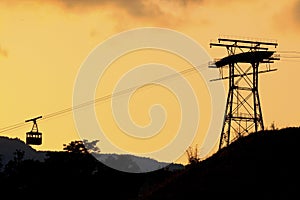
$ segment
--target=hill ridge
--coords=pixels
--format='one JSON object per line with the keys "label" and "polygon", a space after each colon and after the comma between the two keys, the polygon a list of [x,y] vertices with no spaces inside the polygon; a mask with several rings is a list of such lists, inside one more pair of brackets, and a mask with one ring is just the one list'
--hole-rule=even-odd
{"label": "hill ridge", "polygon": [[277,130],[268,130],[252,133],[233,142],[228,146],[223,148],[206,159],[199,162],[198,164],[186,166],[186,170],[174,175],[164,183],[142,195],[141,199],[145,200],[160,199],[186,199],[198,197],[209,198],[224,198],[224,196],[229,196],[233,198],[251,199],[259,197],[270,199],[277,197],[281,197],[287,199],[296,193],[299,196],[297,191],[300,185],[298,180],[300,173],[300,167],[298,159],[300,151],[297,145],[300,140],[300,127],[289,127]]}

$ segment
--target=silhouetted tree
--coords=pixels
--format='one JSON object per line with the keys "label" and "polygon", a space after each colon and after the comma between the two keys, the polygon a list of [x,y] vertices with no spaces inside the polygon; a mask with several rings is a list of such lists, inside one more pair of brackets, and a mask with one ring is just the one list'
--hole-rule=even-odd
{"label": "silhouetted tree", "polygon": [[276,125],[275,127],[275,122],[273,121],[270,126],[271,130],[277,130]]}
{"label": "silhouetted tree", "polygon": [[62,149],[64,150],[71,153],[81,153],[85,154],[89,153],[87,149],[84,145],[83,141],[77,140],[73,141],[72,141],[68,144],[63,144],[64,148]]}
{"label": "silhouetted tree", "polygon": [[192,147],[189,147],[186,151],[188,158],[189,164],[194,164],[199,163],[201,159],[200,158],[198,153],[198,149],[197,146],[193,149]]}
{"label": "silhouetted tree", "polygon": [[84,139],[83,141],[84,145],[90,154],[91,153],[100,153],[100,148],[96,145],[99,141],[100,140],[96,140],[89,142],[88,140]]}
{"label": "silhouetted tree", "polygon": [[74,140],[76,141],[72,141],[68,144],[63,144],[64,148],[62,149],[68,152],[77,153],[89,154],[87,153],[99,153],[100,151],[99,147],[96,146],[96,145],[99,141],[100,140],[95,140],[90,142],[87,140],[79,141],[81,140]]}
{"label": "silhouetted tree", "polygon": [[18,149],[15,149],[17,150],[13,153],[14,155],[14,161],[18,164],[19,164],[23,161],[25,153],[26,152]]}
{"label": "silhouetted tree", "polygon": [[18,171],[19,167],[23,161],[25,153],[24,151],[17,149],[16,150],[13,154],[14,156],[13,160],[11,160],[6,164],[4,169],[5,173],[10,174],[19,172]]}
{"label": "silhouetted tree", "polygon": [[[91,141],[93,142],[89,142],[86,140],[83,141],[79,140],[74,140],[76,141],[72,141],[68,144],[64,144],[63,150],[65,150],[65,152],[60,152],[59,154],[47,153],[48,157],[47,162],[56,165],[55,163],[59,163],[63,166],[63,170],[61,171],[67,170],[68,172],[66,173],[81,175],[91,175],[96,172],[99,171],[99,161],[91,154],[95,152],[100,152],[100,149],[96,146],[95,146],[98,141],[99,140]],[[101,165],[100,169],[103,166]]]}

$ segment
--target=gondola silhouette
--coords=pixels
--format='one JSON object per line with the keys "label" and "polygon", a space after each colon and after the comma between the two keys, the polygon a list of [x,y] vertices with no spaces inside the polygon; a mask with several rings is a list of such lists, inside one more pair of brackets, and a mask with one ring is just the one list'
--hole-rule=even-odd
{"label": "gondola silhouette", "polygon": [[31,130],[31,131],[26,133],[26,144],[33,145],[41,145],[42,143],[42,133],[38,131],[38,126],[36,122],[39,119],[43,117],[41,116],[38,117],[26,120],[25,122],[31,122],[31,121],[33,122],[33,126]]}

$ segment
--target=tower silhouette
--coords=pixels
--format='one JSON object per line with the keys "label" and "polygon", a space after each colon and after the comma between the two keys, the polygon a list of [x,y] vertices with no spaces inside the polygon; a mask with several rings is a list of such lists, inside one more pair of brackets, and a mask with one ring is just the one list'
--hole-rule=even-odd
{"label": "tower silhouette", "polygon": [[[219,149],[229,145],[233,141],[240,137],[247,135],[252,132],[256,132],[260,130],[264,130],[264,125],[261,105],[258,88],[258,74],[268,72],[274,71],[277,69],[271,69],[271,64],[276,60],[280,60],[279,55],[274,54],[276,51],[270,51],[269,47],[276,48],[278,44],[275,42],[270,42],[254,40],[248,40],[224,38],[218,38],[218,42],[210,43],[210,47],[217,46],[226,48],[228,55],[220,60],[216,60],[210,64],[209,68],[218,68],[222,77],[211,81],[227,79],[229,80],[228,94],[227,99],[223,125],[220,138]],[[266,69],[261,69],[260,65],[261,63],[265,64]]]}

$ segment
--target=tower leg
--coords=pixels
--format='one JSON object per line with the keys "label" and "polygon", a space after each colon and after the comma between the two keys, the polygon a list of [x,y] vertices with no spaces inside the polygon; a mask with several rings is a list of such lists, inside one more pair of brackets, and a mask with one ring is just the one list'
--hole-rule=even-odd
{"label": "tower leg", "polygon": [[263,121],[261,105],[259,96],[258,87],[258,71],[259,63],[255,63],[253,66],[253,89],[254,95],[253,93],[254,99],[254,112],[255,128],[255,132],[257,132],[259,127],[262,130],[264,130],[264,125]]}
{"label": "tower leg", "polygon": [[231,78],[229,80],[229,89],[227,99],[226,107],[225,112],[223,125],[221,133],[220,141],[219,145],[219,149],[220,149],[225,146],[229,145],[230,141],[231,122],[232,114],[233,95],[234,89],[234,75],[233,77],[234,71],[234,64],[230,64],[229,67],[229,72],[231,76],[230,76]]}

